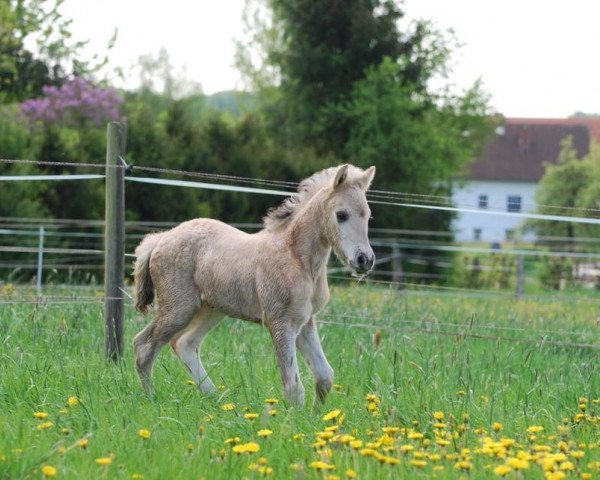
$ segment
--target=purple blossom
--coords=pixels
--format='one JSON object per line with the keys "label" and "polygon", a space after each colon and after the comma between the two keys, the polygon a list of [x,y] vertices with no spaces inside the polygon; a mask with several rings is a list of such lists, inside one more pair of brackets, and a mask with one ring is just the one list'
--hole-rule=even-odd
{"label": "purple blossom", "polygon": [[31,121],[39,121],[48,123],[57,122],[64,124],[78,126],[87,120],[98,126],[109,120],[118,120],[119,116],[118,108],[122,101],[113,87],[104,88],[96,87],[82,78],[77,77],[58,87],[45,85],[42,89],[44,96],[40,98],[30,99],[20,104],[20,112]]}

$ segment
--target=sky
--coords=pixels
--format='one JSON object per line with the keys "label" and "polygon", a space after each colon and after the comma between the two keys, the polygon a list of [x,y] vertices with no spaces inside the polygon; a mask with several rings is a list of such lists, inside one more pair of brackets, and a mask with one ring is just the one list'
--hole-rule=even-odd
{"label": "sky", "polygon": [[[430,20],[441,30],[452,28],[462,47],[453,54],[453,70],[448,80],[460,91],[467,88],[480,78],[494,109],[508,117],[562,118],[579,111],[600,113],[600,58],[598,54],[600,19],[600,2],[593,0],[452,0],[405,0],[403,6],[409,21],[417,18]],[[141,55],[150,54],[156,56],[161,48],[165,48],[178,76],[200,84],[206,94],[243,87],[239,74],[233,66],[235,47],[234,40],[243,38],[242,16],[245,0],[66,0],[61,9],[64,15],[73,19],[72,31],[76,39],[89,39],[88,52],[101,52],[117,27],[118,40],[110,55],[111,66],[121,66],[126,74],[125,86],[134,87],[139,80],[131,69]]]}

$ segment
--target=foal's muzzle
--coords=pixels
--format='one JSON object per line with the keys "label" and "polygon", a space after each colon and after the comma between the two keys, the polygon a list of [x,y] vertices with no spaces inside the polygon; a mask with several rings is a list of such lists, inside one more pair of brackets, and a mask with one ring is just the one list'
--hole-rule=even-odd
{"label": "foal's muzzle", "polygon": [[373,254],[369,255],[362,252],[359,252],[356,256],[350,263],[351,268],[356,271],[356,273],[360,274],[364,274],[368,272],[373,267],[375,259],[375,255]]}

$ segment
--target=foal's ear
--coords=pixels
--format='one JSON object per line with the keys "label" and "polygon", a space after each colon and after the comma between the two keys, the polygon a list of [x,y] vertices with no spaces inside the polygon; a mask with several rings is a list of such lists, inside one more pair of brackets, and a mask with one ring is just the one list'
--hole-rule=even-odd
{"label": "foal's ear", "polygon": [[371,166],[363,172],[362,177],[360,180],[361,185],[364,189],[365,191],[368,190],[374,177],[376,171],[376,167],[375,166]]}
{"label": "foal's ear", "polygon": [[333,183],[334,189],[337,188],[345,182],[347,178],[348,164],[343,164],[345,165],[340,166],[337,171]]}

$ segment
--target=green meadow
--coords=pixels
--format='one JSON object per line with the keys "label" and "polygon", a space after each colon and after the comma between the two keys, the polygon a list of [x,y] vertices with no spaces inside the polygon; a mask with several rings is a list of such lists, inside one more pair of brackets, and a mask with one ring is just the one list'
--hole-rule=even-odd
{"label": "green meadow", "polygon": [[[23,290],[3,287],[0,308],[0,479],[72,478],[182,479],[277,478],[311,479],[374,478],[494,478],[592,478],[600,474],[600,382],[598,297],[574,293],[517,300],[509,295],[469,296],[455,292],[416,291],[404,292],[362,284],[334,287],[319,328],[324,348],[335,373],[335,386],[324,405],[313,406],[312,377],[301,361],[301,374],[307,393],[307,405],[298,411],[284,402],[270,338],[266,328],[227,318],[207,338],[200,350],[203,361],[219,391],[214,396],[202,396],[167,346],[162,351],[154,367],[155,399],[145,397],[134,371],[131,340],[148,320],[126,307],[124,358],[113,364],[103,356],[103,329],[101,292],[65,288],[49,293],[46,301],[37,302]],[[91,299],[87,304],[76,301],[82,295]]]}

